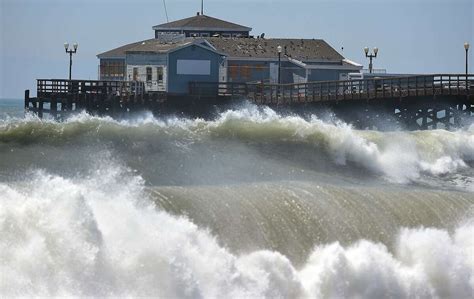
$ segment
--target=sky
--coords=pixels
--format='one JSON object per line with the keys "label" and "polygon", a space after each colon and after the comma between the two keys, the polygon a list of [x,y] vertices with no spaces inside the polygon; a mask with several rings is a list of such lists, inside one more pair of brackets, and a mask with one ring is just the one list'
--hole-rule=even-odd
{"label": "sky", "polygon": [[[257,35],[265,33],[267,38],[322,38],[347,58],[367,66],[368,62],[363,51],[364,46],[379,48],[378,56],[374,61],[374,68],[382,68],[391,73],[465,73],[465,57],[464,42],[471,43],[469,72],[474,73],[474,0],[247,0],[204,0],[205,14],[253,28],[252,34]],[[78,52],[73,56],[73,79],[97,79],[99,62],[96,55],[127,43],[153,38],[152,26],[167,22],[162,0],[0,0],[0,98],[22,98],[25,89],[35,90],[35,78],[68,78],[69,58],[63,47],[64,42],[79,42]],[[170,21],[195,15],[201,5],[200,0],[165,0]]]}

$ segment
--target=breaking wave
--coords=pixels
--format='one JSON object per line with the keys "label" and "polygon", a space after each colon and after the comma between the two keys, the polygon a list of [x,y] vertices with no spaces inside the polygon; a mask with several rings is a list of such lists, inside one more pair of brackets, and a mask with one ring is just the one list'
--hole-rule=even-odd
{"label": "breaking wave", "polygon": [[19,183],[0,183],[0,234],[1,296],[149,296],[171,298],[348,298],[471,298],[474,290],[474,238],[474,225],[472,219],[459,224],[452,233],[444,229],[424,228],[404,228],[399,231],[393,251],[385,245],[367,240],[360,240],[344,247],[338,242],[315,246],[303,265],[295,266],[287,257],[275,251],[265,250],[236,254],[222,245],[209,231],[199,227],[184,217],[173,216],[151,204],[143,179],[115,163],[107,161],[85,177],[66,178],[36,170]]}
{"label": "breaking wave", "polygon": [[474,285],[474,125],[454,131],[441,130],[406,132],[359,131],[337,119],[280,115],[269,108],[246,107],[221,113],[216,119],[156,118],[147,113],[123,120],[79,114],[64,121],[41,120],[29,115],[25,118],[2,117],[0,123],[0,297],[62,296],[202,298],[472,298]]}
{"label": "breaking wave", "polygon": [[[335,120],[326,122],[314,117],[307,119],[296,116],[281,116],[269,108],[259,109],[253,106],[243,109],[223,112],[218,119],[212,121],[175,118],[157,119],[150,114],[128,120],[118,121],[108,118],[99,118],[83,114],[69,118],[66,122],[44,121],[32,118],[11,120],[0,123],[0,146],[7,147],[13,144],[28,145],[45,145],[60,146],[66,144],[83,143],[94,144],[111,142],[115,146],[136,144],[145,140],[152,144],[162,140],[166,140],[192,155],[192,145],[216,142],[237,142],[244,145],[254,146],[263,145],[275,145],[275,148],[310,148],[312,152],[306,154],[315,157],[327,157],[332,163],[334,169],[342,166],[362,168],[375,175],[381,175],[391,182],[404,183],[416,181],[425,175],[437,177],[466,172],[471,175],[471,166],[474,161],[474,125],[453,132],[442,130],[408,132],[404,131],[392,132],[364,131],[355,130],[348,124]],[[467,176],[466,186],[468,190],[474,190],[474,186]]]}

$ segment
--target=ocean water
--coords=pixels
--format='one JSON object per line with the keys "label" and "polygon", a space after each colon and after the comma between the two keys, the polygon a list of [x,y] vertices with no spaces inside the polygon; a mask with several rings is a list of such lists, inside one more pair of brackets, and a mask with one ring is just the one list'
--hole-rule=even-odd
{"label": "ocean water", "polygon": [[356,130],[338,119],[281,115],[271,109],[244,104],[223,112],[214,120],[172,117],[155,118],[151,113],[144,113],[122,120],[79,114],[60,122],[23,115],[22,101],[0,101],[0,297],[60,296],[192,298],[472,298],[474,290],[474,124],[455,130],[377,132]]}

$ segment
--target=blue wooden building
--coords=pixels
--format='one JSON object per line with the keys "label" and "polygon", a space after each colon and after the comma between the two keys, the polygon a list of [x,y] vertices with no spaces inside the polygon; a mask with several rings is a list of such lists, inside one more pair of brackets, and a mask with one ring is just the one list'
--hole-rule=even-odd
{"label": "blue wooden building", "polygon": [[98,55],[100,61],[100,80],[116,80],[141,81],[145,83],[145,87],[148,92],[165,91],[171,94],[187,94],[189,82],[217,82],[219,78],[219,68],[226,57],[210,45],[206,40],[191,38],[180,38],[182,39],[170,40],[152,39],[130,44]]}
{"label": "blue wooden building", "polygon": [[[277,83],[279,72],[281,83],[299,83],[340,79],[346,77],[348,73],[359,72],[363,66],[346,59],[322,39],[279,39],[259,37],[255,38],[249,35],[251,28],[203,15],[197,15],[195,17],[155,26],[155,38],[125,45],[98,55],[100,61],[99,80],[110,80],[143,81],[148,92],[165,91],[171,94],[188,94],[189,82],[253,82],[257,81]],[[277,50],[279,45],[283,51],[279,54]]]}

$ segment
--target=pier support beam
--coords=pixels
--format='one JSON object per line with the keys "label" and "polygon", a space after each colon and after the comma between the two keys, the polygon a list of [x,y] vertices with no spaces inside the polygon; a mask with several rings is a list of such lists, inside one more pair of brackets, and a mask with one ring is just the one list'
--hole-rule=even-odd
{"label": "pier support beam", "polygon": [[25,112],[29,111],[30,95],[30,90],[25,90],[24,99],[24,104]]}

